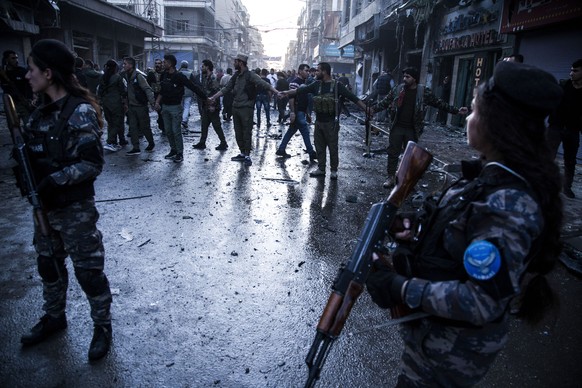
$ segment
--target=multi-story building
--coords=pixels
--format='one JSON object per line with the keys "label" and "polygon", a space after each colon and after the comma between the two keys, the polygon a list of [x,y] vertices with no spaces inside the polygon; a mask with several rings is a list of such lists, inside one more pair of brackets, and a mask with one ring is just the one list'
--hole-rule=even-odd
{"label": "multi-story building", "polygon": [[13,49],[24,59],[28,55],[33,44],[38,40],[45,38],[54,38],[62,41],[81,57],[102,65],[110,58],[119,59],[127,55],[142,57],[144,50],[144,38],[161,36],[162,30],[151,17],[143,16],[103,1],[95,0],[62,0],[57,2],[46,0],[15,0],[2,3],[2,12],[0,16],[0,50]]}
{"label": "multi-story building", "polygon": [[[233,58],[240,52],[253,57],[262,57],[262,47],[260,43],[255,43],[255,54],[251,55],[253,48],[250,44],[258,38],[251,39],[251,33],[249,29],[249,18],[247,10],[240,0],[159,0],[159,6],[155,7],[156,19],[163,28],[163,35],[159,38],[146,39],[145,44],[146,57],[145,62],[151,67],[155,58],[162,58],[166,53],[175,55],[179,63],[184,60],[188,61],[190,69],[198,70],[202,60],[207,58],[212,60],[217,68],[232,67]],[[134,12],[141,13],[153,8],[154,0],[131,0],[128,4],[127,0],[108,0],[122,6],[131,7]]]}

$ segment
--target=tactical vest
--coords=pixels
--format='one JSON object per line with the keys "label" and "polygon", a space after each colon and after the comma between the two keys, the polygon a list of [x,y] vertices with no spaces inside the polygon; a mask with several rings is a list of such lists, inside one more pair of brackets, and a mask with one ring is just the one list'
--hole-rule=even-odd
{"label": "tactical vest", "polygon": [[[444,195],[438,201],[430,200],[425,203],[423,216],[421,221],[422,231],[419,237],[419,242],[413,249],[412,275],[421,278],[434,281],[460,280],[462,282],[469,279],[462,259],[452,257],[444,246],[444,232],[451,222],[461,217],[463,213],[470,211],[471,204],[478,201],[483,201],[492,194],[500,190],[511,188],[526,192],[535,199],[535,196],[527,183],[514,175],[500,168],[501,171],[494,174],[481,175],[470,181],[462,180],[453,184],[448,190],[457,187],[461,189],[442,207],[438,206]],[[495,293],[508,293],[512,291],[507,268],[502,268],[497,279],[495,279]],[[455,241],[459,246],[458,251],[465,251],[471,241]],[[506,266],[504,259],[502,266]]]}
{"label": "tactical vest", "polygon": [[332,79],[331,84],[330,92],[328,93],[322,94],[322,89],[323,81],[320,82],[319,88],[318,95],[313,97],[313,108],[316,113],[319,114],[334,116],[336,112],[337,91],[336,85],[336,81]]}
{"label": "tactical vest", "polygon": [[[30,131],[32,138],[27,139],[26,143],[30,153],[31,163],[36,182],[40,182],[47,176],[79,161],[78,159],[70,159],[66,153],[66,149],[69,138],[67,129],[69,118],[80,104],[89,103],[85,99],[73,96],[68,96],[62,107],[57,120],[47,131],[40,131],[37,126],[42,114],[40,109],[35,110],[31,116],[30,122],[32,123]],[[72,202],[94,196],[93,178],[76,185],[57,187],[49,198],[43,197],[42,200],[44,205],[47,209],[62,207]]]}

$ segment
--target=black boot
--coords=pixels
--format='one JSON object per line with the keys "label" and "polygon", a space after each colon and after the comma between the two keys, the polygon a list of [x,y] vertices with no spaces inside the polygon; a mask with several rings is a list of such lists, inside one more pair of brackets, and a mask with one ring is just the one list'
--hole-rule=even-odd
{"label": "black boot", "polygon": [[228,143],[227,145],[226,141],[221,141],[221,142],[216,148],[215,146],[215,150],[220,150],[218,151],[227,150],[228,148]]}
{"label": "black boot", "polygon": [[59,331],[63,330],[67,327],[67,323],[65,314],[55,318],[47,314],[41,318],[39,323],[32,328],[29,333],[25,334],[21,337],[21,343],[25,346],[34,345],[40,343],[53,334]]}
{"label": "black boot", "polygon": [[199,149],[202,150],[206,148],[206,144],[203,142],[198,142],[198,143],[193,145],[192,147],[195,149]]}
{"label": "black boot", "polygon": [[95,325],[93,337],[90,346],[88,356],[90,360],[96,360],[100,359],[105,356],[108,352],[110,347],[112,336],[112,331],[110,323],[109,325]]}

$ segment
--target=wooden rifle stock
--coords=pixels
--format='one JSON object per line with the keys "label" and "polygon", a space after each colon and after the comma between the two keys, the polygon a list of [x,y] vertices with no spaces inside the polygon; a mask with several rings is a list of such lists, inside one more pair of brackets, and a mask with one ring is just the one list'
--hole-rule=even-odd
{"label": "wooden rifle stock", "polygon": [[26,189],[27,195],[33,207],[33,212],[35,221],[38,225],[43,237],[49,238],[51,233],[51,228],[47,216],[43,209],[41,201],[37,191],[37,186],[28,155],[25,143],[20,126],[20,120],[16,111],[14,101],[10,95],[4,93],[3,100],[9,129],[14,146],[14,157],[17,161],[19,165],[22,178],[22,183],[26,185]]}
{"label": "wooden rifle stock", "polygon": [[309,370],[309,374],[305,387],[313,387],[319,378],[320,373],[334,340],[338,338],[353,307],[362,292],[372,265],[372,255],[381,245],[396,215],[398,209],[409,195],[432,161],[432,155],[413,142],[408,142],[396,175],[396,185],[390,194],[386,202],[374,204],[370,210],[356,246],[348,262],[341,267],[332,287],[333,291],[328,300],[318,324],[315,338],[305,360]]}

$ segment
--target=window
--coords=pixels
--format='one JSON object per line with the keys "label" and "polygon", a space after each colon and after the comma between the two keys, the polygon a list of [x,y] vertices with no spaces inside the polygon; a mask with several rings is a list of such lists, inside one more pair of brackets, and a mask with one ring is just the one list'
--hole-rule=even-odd
{"label": "window", "polygon": [[189,31],[189,21],[187,20],[177,20],[176,23],[176,32],[185,32]]}

